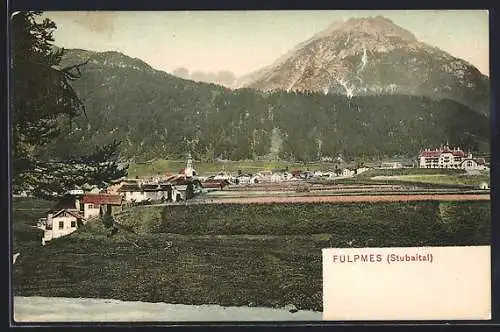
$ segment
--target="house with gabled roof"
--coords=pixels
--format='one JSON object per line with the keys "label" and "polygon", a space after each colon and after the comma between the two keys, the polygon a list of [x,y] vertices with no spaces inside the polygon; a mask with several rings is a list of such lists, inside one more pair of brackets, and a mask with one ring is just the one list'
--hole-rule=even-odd
{"label": "house with gabled roof", "polygon": [[38,220],[37,227],[45,232],[42,238],[42,246],[53,239],[73,233],[77,228],[87,222],[84,216],[79,210],[74,201],[67,199],[62,199],[55,207],[48,211],[46,218],[42,218]]}
{"label": "house with gabled roof", "polygon": [[[148,201],[156,201],[177,202],[185,199],[185,192],[181,191],[173,183],[161,183],[157,184],[124,184],[118,191],[125,202],[136,202],[136,203]],[[180,180],[178,181],[172,181],[181,184],[178,186],[187,186]]]}
{"label": "house with gabled roof", "polygon": [[123,199],[120,195],[116,195],[101,193],[99,194],[87,194],[83,196],[82,200],[83,206],[83,210],[85,219],[102,216],[105,214],[111,215],[121,209]]}

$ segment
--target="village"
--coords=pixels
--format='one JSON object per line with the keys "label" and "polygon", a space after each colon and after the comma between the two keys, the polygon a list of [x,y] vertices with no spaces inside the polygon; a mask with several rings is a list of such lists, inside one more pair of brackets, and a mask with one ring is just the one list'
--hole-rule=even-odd
{"label": "village", "polygon": [[[139,205],[178,204],[203,203],[208,201],[211,203],[224,202],[224,198],[235,197],[246,199],[257,196],[271,198],[280,196],[289,197],[316,189],[321,196],[342,195],[360,191],[359,186],[345,186],[325,185],[320,181],[352,179],[372,169],[387,170],[400,170],[406,168],[415,168],[415,164],[405,164],[401,162],[383,162],[376,167],[368,167],[348,168],[320,171],[277,169],[246,174],[239,171],[237,175],[222,171],[217,174],[205,175],[198,174],[193,165],[192,154],[188,154],[185,167],[176,174],[141,178],[123,178],[104,188],[93,186],[71,190],[47,213],[47,217],[39,219],[36,227],[44,231],[41,241],[43,246],[53,239],[73,233],[82,225],[99,219],[106,215],[115,215],[128,208]],[[471,174],[488,171],[488,166],[483,158],[473,158],[471,153],[466,153],[459,148],[450,148],[447,144],[435,149],[426,148],[420,153],[417,168],[434,169],[462,169]],[[407,186],[387,185],[379,185],[372,186],[364,185],[362,191],[381,193],[407,192],[418,188],[411,188]],[[489,189],[488,183],[480,183],[479,189]]]}
{"label": "village", "polygon": [[[192,11],[188,10],[120,11],[115,9],[63,11],[17,7],[9,13],[10,151],[8,158],[9,196],[10,324],[137,322],[156,325],[225,321],[318,321],[356,319],[352,314],[360,305],[413,299],[398,288],[397,281],[417,277],[412,284],[430,286],[417,293],[413,307],[429,311],[436,302],[436,293],[425,279],[438,282],[445,279],[409,271],[405,277],[392,272],[419,256],[415,248],[435,249],[435,261],[443,262],[438,249],[486,249],[492,245],[492,186],[491,127],[488,11],[411,12],[407,11],[303,11]],[[329,252],[351,255],[380,249],[398,251],[386,259],[391,265],[384,287],[366,285],[373,271],[355,271],[348,266],[348,279],[335,272],[334,289],[326,285]],[[449,315],[468,307],[455,296],[462,285],[444,281],[450,293],[437,299],[450,306]],[[488,276],[488,261],[473,259],[479,277]],[[384,319],[373,307],[366,310],[373,319]],[[477,315],[488,315],[486,302]],[[340,297],[338,290],[351,289]]]}

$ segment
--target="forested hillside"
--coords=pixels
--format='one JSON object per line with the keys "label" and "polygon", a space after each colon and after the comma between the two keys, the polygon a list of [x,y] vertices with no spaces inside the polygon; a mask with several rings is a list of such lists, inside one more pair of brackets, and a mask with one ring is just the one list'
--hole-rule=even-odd
{"label": "forested hillside", "polygon": [[306,161],[315,160],[322,156],[342,156],[347,159],[391,157],[395,155],[415,156],[421,148],[439,145],[447,141],[464,149],[489,151],[489,119],[461,104],[448,100],[433,100],[423,97],[398,95],[360,96],[349,99],[345,96],[316,93],[259,92],[252,89],[232,90],[219,86],[185,80],[154,69],[139,59],[133,59],[117,52],[99,53],[81,50],[67,50],[63,61],[64,65],[89,61],[83,68],[81,78],[73,83],[86,107],[87,116],[76,119],[72,126],[68,125],[58,141],[40,150],[44,157],[72,155],[83,153],[95,145],[121,140],[121,156],[141,161],[157,158],[183,158],[189,149],[197,160],[209,160],[216,157],[234,160],[268,157],[279,157],[289,160]]}

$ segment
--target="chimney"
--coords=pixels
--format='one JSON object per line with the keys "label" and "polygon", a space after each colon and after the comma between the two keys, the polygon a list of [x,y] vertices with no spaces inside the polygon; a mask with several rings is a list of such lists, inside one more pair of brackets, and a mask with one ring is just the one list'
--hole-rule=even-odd
{"label": "chimney", "polygon": [[49,213],[47,219],[48,224],[50,222],[51,224],[53,217],[53,213]]}

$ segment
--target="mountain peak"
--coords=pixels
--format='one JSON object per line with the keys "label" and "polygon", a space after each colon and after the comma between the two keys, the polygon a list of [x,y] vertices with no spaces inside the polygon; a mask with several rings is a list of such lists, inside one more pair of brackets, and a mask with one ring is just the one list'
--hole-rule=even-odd
{"label": "mountain peak", "polygon": [[336,30],[360,35],[364,34],[379,38],[388,37],[397,37],[408,42],[416,42],[417,40],[415,36],[410,31],[406,30],[399,26],[394,24],[391,20],[385,17],[379,15],[373,17],[351,18],[345,22],[342,26]]}
{"label": "mountain peak", "polygon": [[329,94],[343,94],[349,97],[357,95],[401,94],[429,96],[433,98],[455,100],[483,113],[488,113],[488,79],[482,75],[471,65],[437,48],[421,42],[409,31],[395,24],[390,20],[382,16],[351,18],[342,22],[335,22],[311,38],[298,45],[270,66],[248,77],[241,86],[254,88],[266,91],[274,90],[295,91],[314,91]]}

